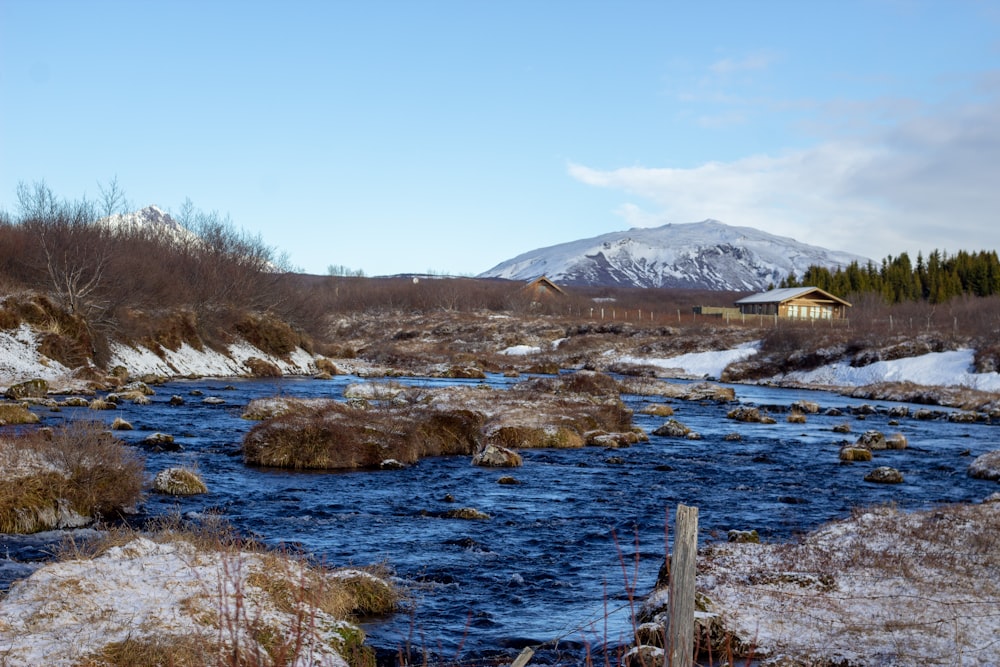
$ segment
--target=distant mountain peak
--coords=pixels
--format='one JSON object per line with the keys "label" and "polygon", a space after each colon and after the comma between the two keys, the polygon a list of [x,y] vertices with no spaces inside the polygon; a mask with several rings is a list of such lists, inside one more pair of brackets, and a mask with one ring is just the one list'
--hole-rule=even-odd
{"label": "distant mountain peak", "polygon": [[497,265],[479,276],[526,280],[544,274],[557,283],[568,285],[676,287],[738,291],[760,291],[779,283],[791,273],[802,275],[810,266],[845,267],[853,261],[865,264],[869,259],[847,253],[829,250],[751,228],[731,226],[714,219],[691,223],[670,223],[654,228],[634,228],[529,251]]}
{"label": "distant mountain peak", "polygon": [[196,234],[183,226],[168,213],[154,205],[150,205],[137,211],[116,214],[100,219],[98,223],[117,233],[123,234],[140,232],[145,233],[151,233],[165,237],[177,243],[193,242],[199,238]]}

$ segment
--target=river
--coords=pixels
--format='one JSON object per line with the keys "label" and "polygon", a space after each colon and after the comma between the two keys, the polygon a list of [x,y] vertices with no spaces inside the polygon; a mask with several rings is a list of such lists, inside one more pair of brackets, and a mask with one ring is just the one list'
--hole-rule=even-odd
{"label": "river", "polygon": [[[342,398],[344,387],[360,379],[342,375],[331,379],[211,379],[176,381],[157,387],[150,406],[126,404],[108,413],[70,408],[40,414],[48,426],[62,419],[123,417],[136,428],[117,435],[134,443],[157,431],[173,435],[184,451],[147,454],[149,476],[167,466],[196,467],[210,489],[207,495],[183,498],[149,495],[139,518],[172,513],[193,517],[216,511],[242,531],[269,543],[301,550],[331,566],[386,563],[410,592],[406,611],[364,623],[384,665],[397,664],[400,651],[426,652],[431,662],[474,664],[510,660],[523,646],[560,641],[538,652],[533,664],[580,664],[584,656],[618,648],[630,634],[630,606],[650,590],[664,556],[667,525],[678,502],[699,507],[699,541],[724,540],[729,529],[756,529],[765,541],[787,540],[828,520],[846,517],[856,507],[889,502],[911,510],[942,503],[978,501],[996,490],[996,483],[968,478],[965,470],[975,456],[997,448],[994,425],[904,418],[890,425],[889,402],[856,400],[830,393],[736,385],[738,402],[768,408],[778,420],[772,425],[737,423],[724,417],[732,405],[674,401],[675,417],[701,435],[700,441],[660,437],[623,449],[525,450],[522,468],[501,470],[473,467],[467,457],[430,458],[402,470],[331,473],[301,473],[245,467],[240,456],[241,437],[253,425],[239,416],[250,399],[276,395]],[[842,464],[838,458],[839,443],[869,429],[905,434],[909,448],[876,452],[872,463]],[[24,576],[19,561],[44,557],[39,543],[49,537],[0,536],[9,559],[0,558],[0,583],[5,588],[13,576]],[[862,481],[866,472],[878,465],[894,466],[906,476],[903,485],[880,485]],[[784,421],[788,405],[801,399],[817,402],[823,408],[801,425]],[[638,412],[652,397],[624,396],[647,434],[665,421]],[[478,521],[441,518],[445,510],[471,506],[491,516]],[[434,385],[480,381],[412,379],[398,381]],[[485,381],[500,387],[516,380],[493,375]],[[850,435],[834,433],[834,425],[851,423]],[[513,475],[519,484],[497,484],[503,475]],[[172,395],[184,397],[184,405],[169,404]],[[203,403],[204,397],[222,398],[223,404]],[[822,414],[833,407],[841,416]]]}

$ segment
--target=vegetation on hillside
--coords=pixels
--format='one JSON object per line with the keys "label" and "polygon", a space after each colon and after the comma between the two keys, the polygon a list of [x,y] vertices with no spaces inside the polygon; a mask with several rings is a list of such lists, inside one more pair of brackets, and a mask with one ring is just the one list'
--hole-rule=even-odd
{"label": "vegetation on hillside", "polygon": [[934,249],[926,260],[919,252],[915,265],[905,251],[896,257],[890,256],[884,259],[880,267],[869,261],[864,267],[853,261],[849,266],[832,271],[825,267],[811,266],[801,278],[792,275],[782,282],[781,287],[815,286],[838,295],[875,293],[888,303],[900,303],[908,301],[922,301],[932,304],[944,303],[955,297],[970,296],[984,297],[1000,294],[1000,261],[996,251],[981,251],[974,253],[959,251],[952,255]]}

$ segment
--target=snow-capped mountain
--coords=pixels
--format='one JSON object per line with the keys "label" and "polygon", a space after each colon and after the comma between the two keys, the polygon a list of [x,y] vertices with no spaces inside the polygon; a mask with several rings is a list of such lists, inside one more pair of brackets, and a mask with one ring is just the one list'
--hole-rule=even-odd
{"label": "snow-capped mountain", "polygon": [[198,239],[197,235],[183,226],[169,214],[152,204],[140,210],[121,214],[115,214],[101,219],[99,223],[109,228],[123,233],[143,231],[161,234],[177,242],[192,241]]}
{"label": "snow-capped mountain", "polygon": [[870,259],[848,253],[833,251],[751,228],[730,226],[713,219],[695,223],[669,224],[654,228],[636,228],[534,250],[501,263],[479,276],[527,281],[542,274],[559,284],[574,285],[692,288],[739,291],[759,291],[778,284],[792,272],[799,277],[811,266],[844,267],[855,261],[864,266]]}

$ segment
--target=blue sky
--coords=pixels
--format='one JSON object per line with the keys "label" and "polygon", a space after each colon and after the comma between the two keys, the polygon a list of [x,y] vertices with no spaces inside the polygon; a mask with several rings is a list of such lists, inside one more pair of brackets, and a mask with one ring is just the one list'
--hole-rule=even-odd
{"label": "blue sky", "polygon": [[338,264],[373,275],[429,271],[474,275],[524,251],[618,230],[712,218],[878,259],[905,252],[1000,248],[1000,2],[993,0],[774,0],[697,2],[624,0],[257,2],[0,0],[0,208],[15,213],[17,183],[43,182],[68,200],[94,196],[115,177],[136,209],[151,204],[176,212],[187,198],[203,211],[216,211],[286,254],[293,265],[314,274]]}

